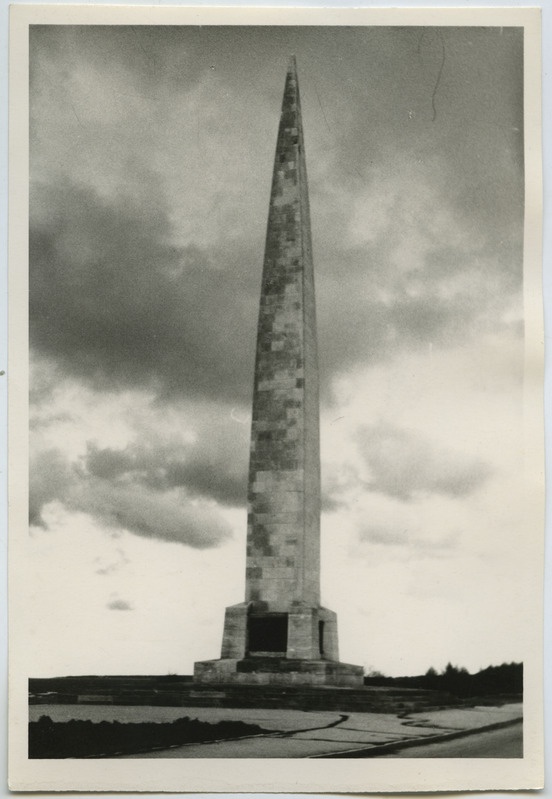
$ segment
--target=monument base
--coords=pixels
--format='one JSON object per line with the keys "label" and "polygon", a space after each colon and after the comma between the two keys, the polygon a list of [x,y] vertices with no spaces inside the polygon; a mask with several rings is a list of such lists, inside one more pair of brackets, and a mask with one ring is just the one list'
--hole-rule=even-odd
{"label": "monument base", "polygon": [[194,666],[194,683],[205,684],[284,685],[335,686],[348,687],[363,687],[363,667],[329,660],[307,660],[280,658],[247,657],[243,659],[224,659],[196,662]]}
{"label": "monument base", "polygon": [[363,686],[363,667],[342,663],[339,659],[337,632],[337,617],[334,612],[318,605],[312,606],[292,601],[287,607],[269,608],[267,603],[244,602],[226,608],[221,658],[194,663],[194,684],[231,685],[318,686],[356,688]]}

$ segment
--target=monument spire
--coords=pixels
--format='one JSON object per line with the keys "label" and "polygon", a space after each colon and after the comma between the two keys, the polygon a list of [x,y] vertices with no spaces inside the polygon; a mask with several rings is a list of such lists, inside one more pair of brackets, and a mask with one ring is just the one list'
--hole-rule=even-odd
{"label": "monument spire", "polygon": [[362,668],[338,662],[337,614],[320,606],[320,471],[318,371],[314,280],[307,175],[296,61],[292,55],[288,65],[278,131],[270,197],[257,334],[248,489],[248,516],[245,602],[226,608],[221,660],[195,663],[194,678],[197,682],[284,683],[358,685],[362,683]]}
{"label": "monument spire", "polygon": [[249,503],[246,600],[268,606],[275,610],[289,606],[290,601],[315,605],[320,601],[319,575],[320,569],[320,480],[318,372],[314,285],[308,190],[299,90],[295,60],[292,56],[288,66],[276,148],[267,228],[256,353],[248,499]]}

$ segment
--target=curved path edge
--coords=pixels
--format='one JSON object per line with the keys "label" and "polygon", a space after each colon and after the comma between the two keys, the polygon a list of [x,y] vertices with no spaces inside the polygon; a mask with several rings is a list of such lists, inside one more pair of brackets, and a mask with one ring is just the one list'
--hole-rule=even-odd
{"label": "curved path edge", "polygon": [[524,717],[519,717],[483,726],[461,730],[449,733],[393,742],[367,747],[317,755],[311,755],[308,759],[337,758],[368,758],[396,752],[405,749],[428,744],[443,742],[465,737],[474,734],[496,730],[522,723]]}

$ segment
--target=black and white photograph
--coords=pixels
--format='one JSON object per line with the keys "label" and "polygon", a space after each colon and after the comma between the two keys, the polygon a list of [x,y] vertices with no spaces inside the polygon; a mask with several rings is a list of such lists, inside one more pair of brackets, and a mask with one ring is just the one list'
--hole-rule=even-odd
{"label": "black and white photograph", "polygon": [[539,65],[539,15],[535,10],[408,16],[387,12],[275,14],[155,9],[57,9],[19,6],[12,36],[27,37],[19,60],[25,89],[16,108],[23,142],[17,178],[29,216],[15,231],[21,254],[11,258],[13,337],[28,373],[11,395],[23,448],[13,455],[29,485],[18,486],[12,512],[11,697],[22,715],[11,714],[13,790],[284,790],[416,790],[538,787],[542,778],[542,606],[543,476],[539,117],[528,87]]}

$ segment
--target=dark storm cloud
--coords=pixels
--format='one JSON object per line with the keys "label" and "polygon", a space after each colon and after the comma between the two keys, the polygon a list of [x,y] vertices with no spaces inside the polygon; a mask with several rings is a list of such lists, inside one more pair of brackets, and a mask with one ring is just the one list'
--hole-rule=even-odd
{"label": "dark storm cloud", "polygon": [[366,464],[369,474],[366,486],[372,490],[407,502],[421,496],[435,494],[458,498],[469,495],[481,487],[490,476],[490,468],[485,462],[463,453],[441,448],[420,434],[385,423],[359,428],[357,435],[357,444]]}
{"label": "dark storm cloud", "polygon": [[189,495],[212,499],[224,505],[239,507],[245,505],[247,476],[247,453],[240,440],[233,430],[225,435],[219,430],[210,436],[204,436],[193,444],[182,446],[155,442],[151,445],[132,444],[120,450],[100,448],[89,442],[84,466],[89,474],[110,482],[123,481],[145,486],[152,490],[164,492],[174,488],[185,488]]}
{"label": "dark storm cloud", "polygon": [[[500,329],[502,312],[520,296],[522,273],[523,217],[523,48],[521,31],[516,29],[408,29],[352,31],[344,57],[338,58],[340,33],[334,43],[333,80],[322,62],[318,75],[307,74],[306,84],[318,84],[329,124],[310,125],[310,139],[323,140],[331,167],[320,180],[311,181],[319,311],[321,363],[326,373],[368,361],[388,358],[400,350],[412,351],[428,343],[447,346],[468,343],[482,331]],[[357,243],[346,240],[353,220]],[[437,94],[432,97],[441,71]]]}
{"label": "dark storm cloud", "polygon": [[[430,345],[437,347],[469,346],[483,333],[500,331],[518,336],[524,332],[518,321],[502,320],[503,309],[519,295],[518,286],[512,292],[505,285],[510,277],[498,267],[484,263],[474,268],[474,262],[463,256],[455,271],[450,263],[445,275],[436,276],[431,266],[412,270],[401,279],[391,273],[382,278],[379,270],[386,261],[380,252],[364,252],[365,269],[363,274],[349,279],[347,284],[334,277],[318,281],[319,317],[326,322],[319,326],[319,354],[323,392],[327,389],[335,375],[348,369],[389,360],[398,354],[416,352]],[[463,285],[454,286],[459,275]]]}
{"label": "dark storm cloud", "polygon": [[[31,344],[37,352],[56,360],[68,374],[83,379],[97,389],[133,387],[154,390],[162,396],[223,396],[245,401],[249,396],[253,365],[254,334],[258,281],[250,275],[251,265],[245,256],[230,245],[224,256],[216,252],[207,253],[194,246],[177,248],[167,243],[170,230],[167,214],[159,195],[151,208],[133,202],[132,197],[103,202],[92,189],[66,182],[55,188],[35,187],[32,204],[41,220],[32,226],[30,244],[30,286]],[[231,267],[222,269],[217,259],[231,260]]]}
{"label": "dark storm cloud", "polygon": [[[68,64],[76,65],[84,62],[101,70],[109,63],[115,76],[123,75],[133,81],[137,95],[154,95],[163,85],[177,92],[197,84],[206,69],[223,73],[235,67],[235,48],[240,46],[240,42],[251,50],[252,41],[247,29],[236,27],[232,31],[216,26],[150,26],[144,25],[130,26],[32,25],[30,29],[30,45],[34,57],[31,61],[31,86],[44,64],[53,65],[61,60]],[[258,47],[253,49],[260,60],[264,56],[262,49],[274,39],[270,34],[263,38],[263,31],[257,28]]]}
{"label": "dark storm cloud", "polygon": [[55,449],[50,449],[40,452],[31,458],[29,480],[29,521],[31,525],[43,527],[45,530],[47,526],[42,516],[43,507],[53,501],[58,500],[65,495],[67,487],[72,484],[75,478],[74,470],[62,453]]}
{"label": "dark storm cloud", "polygon": [[70,506],[74,510],[80,510],[94,517],[102,525],[116,529],[125,529],[140,536],[184,544],[200,550],[217,546],[231,535],[230,527],[214,508],[207,506],[198,507],[187,500],[186,496],[179,492],[175,495],[147,491],[141,486],[114,484],[92,478],[85,481],[74,499],[70,499]]}
{"label": "dark storm cloud", "polygon": [[98,523],[107,529],[125,529],[140,536],[178,543],[201,549],[217,546],[231,535],[230,527],[217,511],[216,507],[209,503],[200,504],[191,502],[185,491],[176,489],[172,491],[151,489],[143,483],[136,483],[114,479],[113,469],[108,480],[96,475],[79,464],[70,462],[57,450],[47,450],[37,456],[31,472],[30,523],[48,528],[43,516],[45,506],[52,502],[58,502],[70,511],[88,514]]}
{"label": "dark storm cloud", "polygon": [[[94,389],[135,388],[155,391],[160,398],[191,397],[221,398],[247,404],[251,394],[254,344],[260,274],[253,253],[230,243],[226,251],[169,245],[171,226],[161,197],[156,198],[154,215],[150,208],[125,197],[108,203],[91,189],[66,182],[56,189],[35,188],[33,204],[41,209],[30,235],[30,284],[31,346],[68,374],[88,382]],[[345,254],[349,278],[344,282],[334,273],[325,273],[318,280],[320,358],[324,393],[335,374],[355,364],[377,362],[398,351],[413,350],[426,343],[465,343],[486,325],[495,326],[504,298],[518,290],[519,275],[483,261],[479,252],[455,252],[436,244],[422,265],[402,275],[390,262],[389,235],[383,243]],[[463,276],[463,284],[456,290],[453,281]]]}
{"label": "dark storm cloud", "polygon": [[[190,395],[249,404],[262,251],[274,141],[285,66],[284,52],[298,52],[306,135],[315,251],[322,391],[325,398],[334,375],[355,366],[378,362],[429,343],[446,346],[469,342],[484,329],[501,329],[503,313],[520,291],[523,211],[522,143],[522,38],[516,29],[274,29],[108,28],[49,26],[32,31],[31,343],[36,352],[97,389],[144,388],[165,399]],[[191,224],[182,244],[175,245],[180,220]]]}
{"label": "dark storm cloud", "polygon": [[519,222],[520,208],[523,204],[523,120],[523,31],[518,28],[414,28],[361,29],[332,32],[333,44],[318,61],[316,72],[311,72],[309,63],[303,85],[316,86],[322,98],[328,125],[317,126],[343,176],[348,175],[350,181],[370,182],[374,168],[403,154],[414,163],[425,163],[435,155],[447,155],[438,172],[447,184],[448,196],[461,215],[492,233],[497,224],[506,232],[512,220]]}

